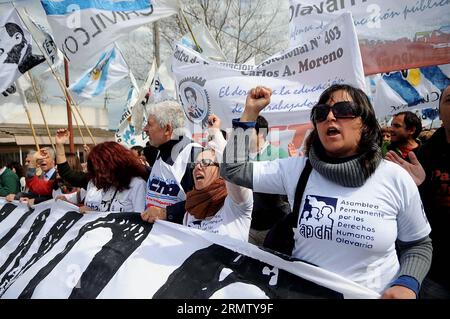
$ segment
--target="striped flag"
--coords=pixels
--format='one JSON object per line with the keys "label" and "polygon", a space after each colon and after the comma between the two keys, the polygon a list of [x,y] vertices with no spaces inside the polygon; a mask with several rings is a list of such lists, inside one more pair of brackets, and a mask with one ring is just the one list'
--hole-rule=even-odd
{"label": "striped flag", "polygon": [[385,73],[377,76],[375,91],[373,95],[373,99],[376,115],[379,117],[393,115],[399,112],[415,109],[419,109],[434,108],[438,107],[439,99],[441,93],[450,83],[450,64],[445,65],[422,67],[400,71]]}
{"label": "striped flag", "polygon": [[135,29],[157,20],[177,13],[179,6],[178,0],[133,0],[111,1],[85,0],[40,0],[47,15],[47,19],[54,33],[57,46],[66,56],[70,62],[78,66],[85,63],[102,51],[106,47],[121,37],[126,36]]}
{"label": "striped flag", "polygon": [[120,52],[115,47],[102,54],[93,67],[86,72],[73,84],[69,88],[71,91],[73,96],[78,103],[91,98],[97,96],[110,86],[128,75],[129,71],[128,67]]}

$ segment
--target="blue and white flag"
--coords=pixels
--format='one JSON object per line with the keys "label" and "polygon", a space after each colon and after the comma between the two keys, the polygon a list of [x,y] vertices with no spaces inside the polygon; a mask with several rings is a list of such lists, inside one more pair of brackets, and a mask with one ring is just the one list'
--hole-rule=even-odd
{"label": "blue and white flag", "polygon": [[152,94],[152,84],[154,81],[156,69],[156,64],[154,60],[147,76],[146,80],[143,85],[139,91],[139,96],[134,102],[131,107],[131,123],[135,130],[135,134],[141,134],[143,129],[144,123],[145,123],[147,114],[146,113],[145,106],[148,102],[150,97]]}
{"label": "blue and white flag", "polygon": [[450,64],[424,67],[380,74],[372,78],[371,86],[376,85],[371,90],[375,111],[378,118],[393,115],[399,112],[418,109],[437,108],[439,103],[439,98],[442,92],[450,83]]}
{"label": "blue and white flag", "polygon": [[90,69],[86,72],[73,84],[69,87],[75,100],[79,103],[85,100],[99,95],[106,89],[129,74],[129,70],[127,65],[120,52],[114,47],[101,55],[95,66]]}
{"label": "blue and white flag", "polygon": [[136,134],[136,130],[134,126],[131,122],[132,112],[132,108],[134,104],[137,100],[139,96],[139,91],[136,86],[132,84],[129,89],[125,108],[120,120],[118,129],[115,134],[115,141],[129,148],[136,145],[145,146],[146,142],[148,141],[148,137],[145,132],[141,132],[140,134]]}
{"label": "blue and white flag", "polygon": [[47,19],[54,33],[58,48],[65,54],[69,61],[79,66],[97,55],[101,50],[121,37],[127,35],[135,29],[145,24],[151,23],[157,20],[177,13],[179,7],[178,0],[129,0],[117,1],[107,0],[103,1],[93,0],[40,0],[47,15]]}

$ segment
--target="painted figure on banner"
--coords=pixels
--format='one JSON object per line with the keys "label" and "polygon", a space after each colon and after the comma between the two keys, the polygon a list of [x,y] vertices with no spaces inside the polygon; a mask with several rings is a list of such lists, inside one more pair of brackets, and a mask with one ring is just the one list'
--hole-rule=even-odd
{"label": "painted figure on banner", "polygon": [[0,27],[0,64],[2,69],[6,67],[11,68],[15,70],[16,68],[23,74],[27,71],[45,60],[44,56],[32,54],[32,47],[30,42],[29,44],[20,25],[10,22]]}
{"label": "painted figure on banner", "polygon": [[189,121],[194,124],[199,124],[202,128],[206,128],[208,124],[207,122],[209,114],[210,116],[211,110],[208,94],[204,87],[207,80],[196,77],[189,77],[180,81],[179,86],[179,92],[184,92],[179,94],[179,98],[183,107],[184,112]]}

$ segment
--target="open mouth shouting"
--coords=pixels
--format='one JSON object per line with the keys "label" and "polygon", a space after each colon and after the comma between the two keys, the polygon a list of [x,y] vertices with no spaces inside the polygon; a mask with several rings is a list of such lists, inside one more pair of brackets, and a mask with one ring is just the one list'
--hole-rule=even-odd
{"label": "open mouth shouting", "polygon": [[331,136],[332,137],[337,135],[340,134],[340,131],[337,127],[332,126],[328,127],[328,128],[326,132],[327,136]]}

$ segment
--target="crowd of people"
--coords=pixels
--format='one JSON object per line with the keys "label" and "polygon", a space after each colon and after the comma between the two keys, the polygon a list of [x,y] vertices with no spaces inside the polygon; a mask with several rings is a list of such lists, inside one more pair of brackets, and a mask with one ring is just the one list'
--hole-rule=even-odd
{"label": "crowd of people", "polygon": [[[258,86],[249,91],[243,113],[231,123],[223,123],[214,113],[208,116],[208,142],[203,145],[196,143],[184,132],[185,115],[181,106],[176,101],[165,101],[149,106],[145,131],[149,139],[148,146],[129,149],[115,142],[105,142],[91,147],[83,167],[75,154],[66,154],[65,145],[70,137],[67,129],[58,129],[55,137],[56,149],[45,147],[29,153],[23,167],[18,162],[0,163],[0,195],[9,201],[18,200],[31,206],[50,199],[64,200],[79,206],[80,213],[110,212],[138,212],[145,223],[164,220],[249,242],[269,250],[277,249],[273,244],[274,236],[285,236],[291,244],[278,250],[295,258],[331,271],[380,293],[383,298],[450,298],[450,277],[445,268],[445,249],[448,240],[444,230],[450,221],[449,167],[450,159],[450,85],[443,90],[439,102],[439,112],[443,127],[424,134],[420,118],[410,111],[394,114],[390,127],[381,129],[369,98],[363,91],[348,85],[332,85],[322,93],[310,116],[313,128],[299,153],[291,143],[287,151],[273,145],[266,139],[270,128],[267,120],[260,114],[270,102],[272,92],[270,88]],[[233,130],[227,140],[220,127],[233,125]],[[287,232],[275,233],[274,228],[287,222]]]}

